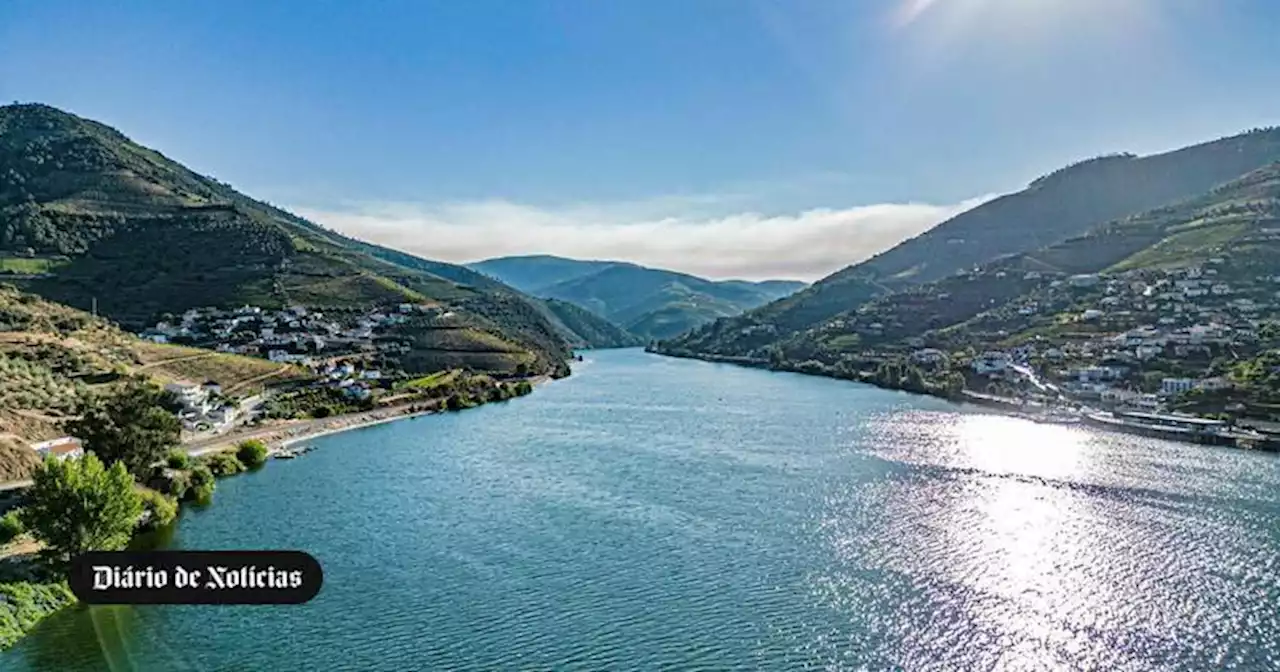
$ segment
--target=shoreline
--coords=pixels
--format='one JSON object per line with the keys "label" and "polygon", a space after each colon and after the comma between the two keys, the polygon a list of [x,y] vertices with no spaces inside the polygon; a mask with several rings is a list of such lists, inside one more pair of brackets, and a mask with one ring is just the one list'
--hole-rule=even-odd
{"label": "shoreline", "polygon": [[835,376],[789,368],[773,368],[764,360],[711,355],[701,356],[691,353],[676,353],[646,348],[645,352],[661,356],[754,368],[772,372],[795,373],[869,385],[881,389],[908,393],[941,399],[960,405],[970,405],[999,412],[1003,415],[1068,427],[1086,426],[1096,430],[1138,436],[1145,436],[1183,443],[1214,446],[1271,453],[1280,452],[1280,442],[1273,438],[1266,438],[1239,440],[1213,434],[1194,433],[1155,426],[1138,425],[1124,422],[1103,422],[1094,418],[1088,413],[1082,413],[1078,421],[1064,422],[1047,414],[1055,407],[1045,406],[1041,413],[1033,413],[1014,400],[995,399],[967,390],[956,396],[923,390],[902,388],[867,379]]}
{"label": "shoreline", "polygon": [[[243,440],[258,439],[267,444],[269,455],[274,455],[300,442],[361,428],[443,412],[443,399],[433,399],[395,405],[320,419],[285,421],[289,423],[248,432],[230,432],[224,435],[202,440],[210,443],[193,449],[187,449],[188,454],[195,456],[230,450]],[[548,383],[553,379],[548,376],[538,376],[528,380],[536,387]],[[410,410],[417,407],[429,407],[416,411]]]}
{"label": "shoreline", "polygon": [[[233,450],[242,440],[257,439],[267,444],[269,458],[276,459],[293,445],[318,438],[357,429],[444,412],[444,399],[431,399],[320,419],[294,421],[268,428],[256,428],[242,432],[233,431],[221,436],[200,440],[194,448],[187,443],[178,446],[190,455],[195,456]],[[78,602],[64,583],[49,583],[33,584],[36,590],[52,596],[35,606],[25,605],[27,621],[18,620],[13,601],[8,594],[12,582],[1,582],[0,587],[0,614],[7,609],[13,613],[5,613],[17,627],[10,629],[0,629],[0,655],[12,646],[47,617]],[[37,540],[26,537],[0,545],[0,565],[24,562],[35,554],[41,546]],[[0,483],[0,491],[20,490],[30,486],[31,480]],[[535,388],[555,379],[544,375],[527,379]],[[476,406],[492,403],[485,401]]]}

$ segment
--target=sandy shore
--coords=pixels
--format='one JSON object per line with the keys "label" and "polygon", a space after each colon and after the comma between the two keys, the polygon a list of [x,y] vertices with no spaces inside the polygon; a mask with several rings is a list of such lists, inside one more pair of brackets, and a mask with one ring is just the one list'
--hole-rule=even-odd
{"label": "sandy shore", "polygon": [[[193,456],[232,450],[242,441],[253,439],[263,441],[273,455],[296,443],[353,429],[439,412],[443,400],[418,400],[413,402],[368,411],[312,420],[285,420],[266,425],[240,427],[225,434],[188,441],[181,444],[181,448]],[[31,480],[0,482],[0,492],[30,487]],[[551,377],[545,375],[528,379],[537,387],[552,381]]]}
{"label": "sandy shore", "polygon": [[[185,444],[183,448],[191,455],[199,455],[232,449],[242,441],[256,439],[266,443],[270,454],[277,453],[291,445],[299,442],[354,429],[438,412],[439,402],[420,402],[313,420],[282,421],[268,426],[248,427],[219,436]],[[415,411],[411,409],[429,406],[429,409]]]}

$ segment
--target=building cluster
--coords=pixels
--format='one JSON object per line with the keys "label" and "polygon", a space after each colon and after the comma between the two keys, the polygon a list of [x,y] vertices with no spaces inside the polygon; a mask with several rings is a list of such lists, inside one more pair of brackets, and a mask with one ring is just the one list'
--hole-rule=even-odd
{"label": "building cluster", "polygon": [[215,381],[207,381],[201,384],[187,383],[172,383],[165,386],[165,390],[169,392],[180,406],[177,415],[186,431],[222,431],[234,425],[241,413],[241,405],[222,397],[222,387]]}
{"label": "building cluster", "polygon": [[377,343],[377,334],[414,316],[424,315],[443,320],[453,317],[453,313],[438,307],[406,303],[391,309],[376,309],[355,317],[333,318],[301,306],[274,311],[251,305],[231,310],[211,308],[190,309],[175,319],[162,321],[142,333],[141,337],[160,343],[180,343],[213,349],[217,351],[265,358],[276,362],[314,365],[317,359],[357,352],[387,351],[401,348],[397,343]]}
{"label": "building cluster", "polygon": [[[1260,331],[1266,322],[1276,319],[1280,300],[1280,276],[1224,280],[1216,268],[1223,260],[1214,258],[1206,266],[1154,271],[1134,271],[1113,275],[1080,275],[1051,279],[1043,291],[1026,296],[1011,307],[1031,325],[1048,324],[1051,319],[1074,321],[1069,336],[1038,336],[1016,348],[980,352],[967,363],[973,374],[1003,380],[1026,379],[1032,370],[1044,371],[1057,389],[1074,398],[1150,410],[1161,410],[1170,399],[1194,390],[1217,391],[1231,386],[1230,380],[1216,375],[1185,375],[1194,371],[1206,372],[1214,358],[1249,356],[1261,346]],[[917,347],[908,355],[916,364],[933,365],[949,360],[948,354],[936,348]],[[1134,373],[1167,370],[1182,373],[1136,383]],[[1011,336],[1007,331],[986,335],[993,340]],[[1038,280],[1041,274],[1032,272],[1023,279]],[[922,345],[925,339],[914,339],[906,345]]]}

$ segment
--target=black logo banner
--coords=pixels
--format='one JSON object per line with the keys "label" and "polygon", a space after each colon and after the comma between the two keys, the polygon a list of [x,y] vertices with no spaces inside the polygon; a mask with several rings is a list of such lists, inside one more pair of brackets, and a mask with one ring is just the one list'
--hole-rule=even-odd
{"label": "black logo banner", "polygon": [[69,578],[70,589],[83,602],[89,604],[302,604],[316,597],[323,583],[323,572],[318,562],[309,554],[298,551],[174,551],[132,552],[87,552],[73,561]]}

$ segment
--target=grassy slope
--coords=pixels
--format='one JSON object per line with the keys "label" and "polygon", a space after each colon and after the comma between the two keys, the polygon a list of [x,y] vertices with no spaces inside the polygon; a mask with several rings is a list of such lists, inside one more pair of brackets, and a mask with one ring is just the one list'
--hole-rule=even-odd
{"label": "grassy slope", "polygon": [[407,302],[444,303],[470,317],[473,328],[525,348],[543,370],[561,369],[569,350],[542,313],[515,305],[486,288],[463,286],[430,270],[445,272],[451,267],[351,241],[268,204],[250,199],[227,185],[192,172],[152,150],[136,145],[113,129],[42,105],[0,106],[0,254],[14,258],[59,260],[53,276],[26,280],[28,289],[55,300],[86,309],[96,300],[99,312],[134,328],[155,320],[162,312],[176,313],[191,307],[251,304],[274,308],[292,303],[321,307],[369,307]]}
{"label": "grassy slope", "polygon": [[86,313],[18,291],[10,286],[0,285],[0,481],[24,478],[35,464],[29,443],[61,435],[58,424],[75,413],[78,402],[113,385],[123,375],[142,374],[158,382],[218,380],[229,394],[248,396],[267,384],[302,376],[305,371],[259,359],[146,342]]}
{"label": "grassy slope", "polygon": [[[1210,259],[1222,259],[1218,266],[1222,279],[1267,277],[1280,271],[1280,166],[1273,163],[1199,197],[1105,225],[1087,234],[1034,252],[994,262],[978,274],[951,277],[881,297],[782,342],[789,358],[833,361],[840,353],[921,335],[944,343],[957,333],[1008,333],[1003,338],[1011,343],[1027,339],[1019,335],[1028,330],[1060,334],[1077,326],[1052,323],[1053,314],[1060,309],[1077,308],[1062,298],[1071,292],[1047,290],[1048,278],[1028,279],[1025,272],[1032,270],[1065,274],[1156,270],[1206,264]],[[1018,316],[1009,306],[1034,301],[1043,308],[1037,317]],[[864,333],[852,341],[848,337],[873,322],[883,326],[873,337]]]}
{"label": "grassy slope", "polygon": [[1244,134],[1149,157],[1115,156],[1083,162],[1063,169],[1032,183],[1027,189],[994,200],[959,215],[929,231],[864,262],[845,268],[796,294],[731,319],[690,332],[666,345],[673,350],[736,356],[750,355],[878,297],[914,285],[938,280],[973,265],[987,263],[1005,255],[1026,253],[1085,233],[1096,226],[1200,194],[1280,158],[1280,130],[1272,129]]}

